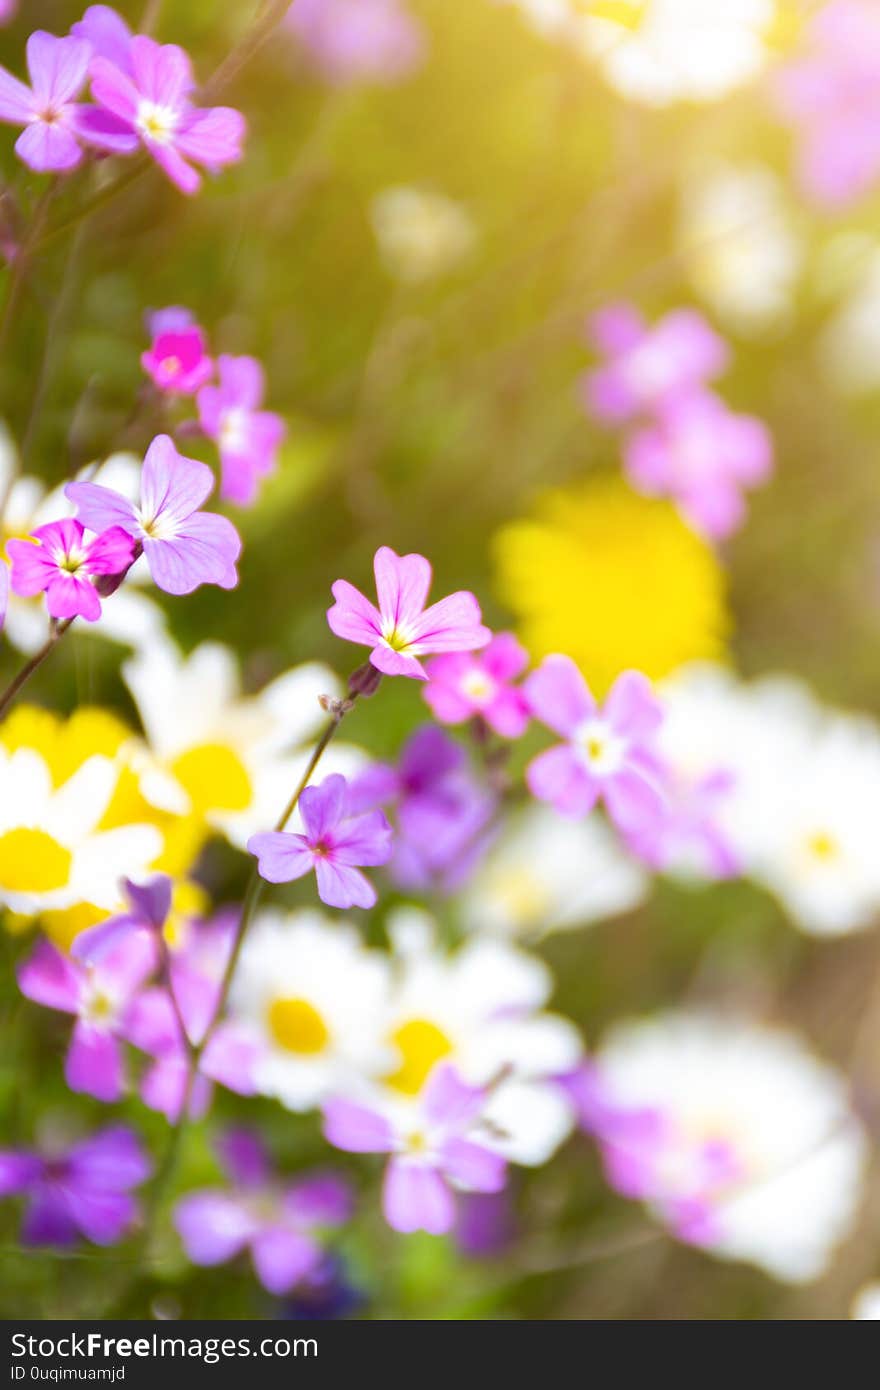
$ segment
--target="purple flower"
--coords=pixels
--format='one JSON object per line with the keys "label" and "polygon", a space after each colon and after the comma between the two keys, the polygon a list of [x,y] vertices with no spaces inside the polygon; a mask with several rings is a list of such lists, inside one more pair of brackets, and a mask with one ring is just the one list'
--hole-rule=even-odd
{"label": "purple flower", "polygon": [[134,559],[134,541],[128,532],[115,524],[86,543],[82,524],[76,520],[66,518],[37,528],[29,540],[12,539],[6,546],[12,563],[11,581],[13,592],[27,598],[45,591],[48,613],[55,619],[70,619],[80,616],[89,621],[96,621],[101,615],[101,601],[91,577],[125,573]]}
{"label": "purple flower", "polygon": [[48,1154],[31,1151],[0,1150],[0,1196],[21,1195],[28,1201],[20,1239],[25,1245],[67,1247],[76,1244],[81,1234],[97,1245],[106,1246],[116,1243],[133,1224],[139,1209],[129,1190],[143,1183],[151,1172],[150,1163],[134,1133],[125,1126],[108,1127],[63,1153]]}
{"label": "purple flower", "polygon": [[631,434],[624,444],[625,472],[633,486],[650,496],[671,496],[694,528],[711,539],[725,539],[742,524],[745,511],[742,490],[763,483],[772,471],[773,455],[771,438],[765,425],[754,417],[732,413],[712,391],[696,390],[678,397],[663,409],[656,420]]}
{"label": "purple flower", "polygon": [[822,7],[807,28],[808,48],[805,55],[781,69],[774,87],[781,112],[796,129],[800,140],[798,159],[800,183],[807,194],[821,206],[841,208],[867,192],[880,177],[880,14],[872,0],[838,0]]}
{"label": "purple flower", "polygon": [[323,1229],[343,1224],[352,1212],[352,1195],[348,1184],[333,1174],[314,1174],[287,1184],[274,1178],[261,1142],[251,1132],[238,1130],[225,1135],[221,1152],[223,1165],[233,1185],[226,1189],[207,1189],[193,1192],[176,1204],[173,1220],[189,1257],[197,1265],[212,1266],[224,1263],[249,1248],[256,1275],[267,1291],[278,1296],[287,1293],[296,1285],[320,1274],[327,1258],[319,1235]]}
{"label": "purple flower", "polygon": [[493,634],[481,623],[481,611],[473,594],[461,590],[425,609],[433,572],[427,559],[417,554],[399,556],[385,545],[375,553],[374,568],[378,600],[378,608],[350,583],[338,579],[331,588],[336,602],[326,615],[332,631],[339,637],[371,648],[370,661],[380,672],[423,680],[428,679],[418,657],[433,653],[477,650],[487,645]]}
{"label": "purple flower", "polygon": [[65,1064],[65,1078],[70,1088],[106,1102],[119,1101],[124,1091],[123,1041],[127,1036],[138,994],[155,967],[156,957],[153,941],[143,937],[130,939],[93,966],[84,966],[67,958],[47,940],[40,941],[30,956],[18,967],[17,976],[20,989],[28,999],[49,1008],[77,1016]]}
{"label": "purple flower", "polygon": [[77,505],[79,519],[94,531],[117,525],[130,534],[142,549],[157,586],[174,595],[189,594],[203,583],[214,583],[228,590],[239,582],[235,564],[242,546],[237,533],[228,518],[198,510],[213,488],[214,476],[207,465],[179,454],[169,436],[160,434],[153,440],[144,459],[139,507],[106,486],[88,482],[69,483],[64,494]]}
{"label": "purple flower", "polygon": [[350,1152],[391,1154],[383,1184],[383,1210],[390,1227],[402,1233],[424,1230],[435,1235],[450,1232],[456,1219],[454,1191],[500,1192],[506,1180],[506,1161],[473,1135],[487,1099],[486,1089],[466,1085],[448,1064],[435,1067],[416,1105],[387,1113],[342,1098],[332,1099],[324,1105],[324,1135],[333,1146]]}
{"label": "purple flower", "polygon": [[511,684],[528,666],[528,654],[511,633],[501,633],[494,636],[480,654],[453,652],[433,658],[426,666],[429,682],[424,688],[424,696],[436,718],[445,724],[457,724],[471,718],[480,718],[499,735],[508,738],[519,738],[529,723],[529,708],[523,692]]}
{"label": "purple flower", "polygon": [[242,505],[250,505],[255,499],[261,479],[274,471],[277,452],[287,429],[280,415],[260,409],[265,389],[262,366],[254,357],[221,355],[218,359],[220,386],[203,386],[198,395],[199,418],[203,432],[218,443],[221,460],[221,496]]}
{"label": "purple flower", "polygon": [[159,311],[152,319],[153,342],[141,358],[142,366],[160,392],[179,395],[195,395],[213,375],[213,361],[207,353],[204,331],[197,325],[189,322],[166,326],[168,311]]}
{"label": "purple flower", "polygon": [[[213,172],[240,159],[245,127],[243,115],[230,107],[215,107],[202,110],[192,104],[191,94],[195,86],[189,56],[177,45],[161,45],[145,35],[136,35],[131,39],[126,67],[100,54],[92,59],[89,70],[93,98],[128,129],[129,137],[140,143],[181,191],[189,195],[199,191],[201,176],[188,160]],[[102,128],[86,123],[82,126],[86,137],[99,148],[105,145]]]}
{"label": "purple flower", "polygon": [[735,774],[721,767],[692,782],[675,775],[670,768],[662,769],[663,801],[658,805],[657,814],[638,825],[626,836],[630,850],[656,871],[686,872],[691,870],[713,879],[733,878],[741,872],[741,862],[721,823],[721,813],[735,782]]}
{"label": "purple flower", "polygon": [[107,59],[123,71],[131,73],[131,46],[133,35],[125,20],[111,7],[99,4],[87,7],[82,19],[71,26],[71,34],[89,42],[93,56],[100,56]]}
{"label": "purple flower", "polygon": [[8,604],[9,586],[9,572],[6,560],[0,557],[0,632],[2,632],[5,622]]}
{"label": "purple flower", "polygon": [[721,374],[728,361],[728,347],[696,310],[675,310],[649,328],[633,306],[626,304],[610,305],[592,318],[590,327],[595,343],[608,359],[605,365],[581,376],[581,394],[587,410],[596,418],[612,425],[651,413],[679,395]]}
{"label": "purple flower", "polygon": [[112,917],[80,933],[75,939],[69,951],[73,959],[88,965],[94,965],[135,936],[155,941],[164,927],[171,908],[172,894],[172,880],[164,875],[158,875],[148,883],[140,885],[124,878],[122,885],[123,892],[129,903],[129,911]]}
{"label": "purple flower", "polygon": [[376,763],[355,779],[350,789],[350,807],[359,810],[382,805],[393,807],[397,830],[390,868],[395,884],[408,891],[432,889],[456,890],[477,865],[489,843],[489,826],[497,806],[496,798],[479,784],[469,769],[463,749],[443,731],[429,724],[413,733],[402,748],[397,766]]}
{"label": "purple flower", "polygon": [[4,68],[0,68],[0,120],[24,128],[15,145],[16,152],[21,160],[36,172],[61,172],[71,170],[81,162],[83,152],[78,139],[82,110],[75,102],[86,81],[91,50],[88,43],[77,37],[57,37],[38,29],[29,36],[26,48],[30,87],[15,78]]}
{"label": "purple flower", "polygon": [[296,0],[289,10],[286,22],[308,50],[317,67],[331,80],[340,83],[368,80],[395,80],[410,73],[421,61],[424,50],[423,28],[405,10],[399,0]]}
{"label": "purple flower", "polygon": [[[134,1003],[125,1022],[127,1040],[153,1058],[153,1064],[142,1078],[140,1092],[142,1101],[174,1123],[179,1118],[186,1099],[191,1058],[190,1044],[201,1045],[212,1022],[219,1002],[222,979],[232,950],[237,928],[237,914],[221,914],[206,923],[190,922],[184,945],[170,956],[169,987],[144,990]],[[201,1052],[196,1078],[189,1094],[189,1114],[195,1118],[203,1116],[210,1106],[213,1081],[240,1095],[254,1094],[252,1075],[260,1048],[244,1026],[225,1019],[212,1028],[210,1039]]]}
{"label": "purple flower", "polygon": [[319,897],[327,905],[345,909],[356,906],[370,909],[378,898],[373,887],[357,866],[373,866],[387,863],[392,854],[392,830],[381,810],[352,816],[348,802],[348,786],[343,776],[334,773],[318,785],[305,788],[300,797],[299,806],[305,834],[278,831],[255,834],[248,842],[248,850],[258,858],[260,875],[271,883],[289,882],[315,870]]}
{"label": "purple flower", "polygon": [[554,655],[547,657],[526,682],[527,696],[535,717],[566,740],[534,758],[526,770],[526,781],[533,795],[552,804],[559,813],[575,818],[585,816],[602,797],[613,821],[624,833],[656,818],[662,805],[661,769],[651,741],[662,720],[662,710],[646,677],[635,671],[624,672],[614,684],[602,709],[598,707],[575,663],[568,656]]}

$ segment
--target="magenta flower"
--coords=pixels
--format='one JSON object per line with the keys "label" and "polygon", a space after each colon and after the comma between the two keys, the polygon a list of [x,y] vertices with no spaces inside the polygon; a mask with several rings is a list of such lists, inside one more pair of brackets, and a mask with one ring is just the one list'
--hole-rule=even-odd
{"label": "magenta flower", "polygon": [[332,631],[339,637],[371,648],[370,663],[386,675],[402,675],[421,680],[428,678],[418,657],[434,653],[477,650],[487,645],[493,635],[481,622],[481,611],[473,593],[459,591],[425,609],[433,572],[428,560],[417,554],[399,556],[385,545],[375,553],[374,568],[378,599],[378,608],[346,580],[337,580],[331,588],[336,602],[326,615]]}
{"label": "magenta flower", "polygon": [[349,805],[353,812],[383,806],[393,809],[396,833],[389,867],[394,884],[407,891],[455,891],[470,875],[488,847],[497,800],[472,774],[463,749],[440,729],[428,724],[412,734],[403,746],[396,767],[378,762],[361,773],[350,786]]}
{"label": "magenta flower", "polygon": [[[145,35],[135,35],[131,40],[126,68],[99,54],[92,59],[89,69],[92,95],[101,107],[126,126],[131,137],[135,137],[182,192],[194,195],[202,180],[193,163],[214,172],[241,159],[241,145],[246,128],[242,113],[227,107],[200,109],[192,104],[191,94],[195,86],[189,56],[177,45],[161,45]],[[86,127],[88,138],[99,147],[104,144],[101,129]]]}
{"label": "magenta flower", "polygon": [[300,796],[299,806],[305,834],[278,831],[255,834],[248,842],[248,851],[258,858],[260,876],[272,883],[289,882],[315,870],[319,897],[327,905],[345,909],[356,906],[370,909],[377,900],[376,891],[357,866],[375,866],[387,863],[392,854],[392,831],[382,811],[371,811],[361,815],[351,815],[348,806],[349,789],[344,777],[335,773],[318,785],[307,787]]}
{"label": "magenta flower", "polygon": [[141,364],[159,391],[166,394],[195,395],[213,375],[213,362],[206,350],[206,340],[203,330],[193,322],[185,310],[175,308],[156,312],[150,319],[150,326],[153,337],[150,347],[141,357]]}
{"label": "magenta flower", "polygon": [[235,564],[242,546],[236,530],[227,518],[198,510],[213,488],[214,478],[209,466],[180,455],[167,434],[154,438],[145,456],[141,480],[141,495],[138,507],[110,488],[86,481],[67,484],[64,494],[77,506],[80,520],[94,531],[118,525],[137,541],[136,554],[142,549],[156,584],[166,592],[177,595],[188,594],[204,583],[213,583],[229,590],[239,582]]}
{"label": "magenta flower", "polygon": [[122,883],[123,892],[129,903],[129,911],[112,917],[80,933],[75,939],[69,951],[73,959],[87,965],[96,965],[109,954],[137,935],[155,941],[161,933],[170,911],[172,898],[172,880],[164,875],[158,875],[148,883],[140,885],[125,878]]}
{"label": "magenta flower", "polygon": [[756,418],[731,412],[720,398],[708,390],[695,390],[666,405],[654,422],[636,430],[624,443],[625,472],[633,486],[650,496],[671,496],[694,528],[711,539],[725,539],[742,524],[746,509],[741,491],[764,482],[773,470],[773,446],[767,427]]}
{"label": "magenta flower", "polygon": [[117,575],[126,571],[134,559],[134,540],[123,528],[114,525],[86,543],[82,524],[77,520],[66,518],[37,528],[29,540],[10,540],[6,546],[12,563],[11,586],[18,596],[31,597],[45,591],[48,613],[55,619],[70,619],[80,616],[89,621],[96,621],[101,615],[101,600],[92,580],[94,576]]}
{"label": "magenta flower", "polygon": [[435,657],[425,666],[429,681],[424,688],[424,696],[434,715],[442,723],[457,724],[472,718],[480,718],[499,735],[508,738],[519,738],[529,723],[529,708],[523,692],[511,683],[526,670],[529,655],[511,633],[496,634],[480,654],[456,652]]}
{"label": "magenta flower", "polygon": [[400,0],[296,0],[289,10],[286,22],[307,49],[315,64],[328,79],[340,83],[372,80],[393,81],[410,73],[421,61],[424,51],[424,36],[422,28],[403,6]]}
{"label": "magenta flower", "polygon": [[551,655],[526,679],[526,694],[535,717],[567,741],[535,757],[526,769],[526,781],[533,795],[552,804],[560,814],[575,818],[587,815],[601,797],[614,823],[625,833],[660,815],[662,804],[662,771],[651,741],[664,716],[647,679],[635,670],[623,673],[614,684],[602,709],[598,707],[575,663],[567,656]]}
{"label": "magenta flower", "polygon": [[5,622],[8,605],[9,585],[9,571],[6,561],[0,555],[0,632],[2,632]]}
{"label": "magenta flower", "polygon": [[129,1192],[148,1178],[152,1167],[135,1134],[126,1127],[112,1126],[60,1153],[43,1153],[21,1150],[0,1150],[0,1196],[24,1195],[27,1205],[21,1233],[22,1243],[29,1246],[51,1246],[65,1248],[75,1245],[81,1235],[100,1247],[115,1244],[133,1224],[138,1214],[138,1205]]}
{"label": "magenta flower", "polygon": [[594,340],[607,359],[606,364],[583,374],[580,385],[583,403],[593,417],[610,424],[621,423],[655,411],[682,392],[689,391],[722,373],[728,361],[728,347],[698,312],[690,310],[672,311],[652,327],[648,327],[636,309],[629,304],[610,305],[592,318],[590,328]]}
{"label": "magenta flower", "polygon": [[819,205],[838,209],[868,192],[880,177],[880,14],[872,0],[839,0],[821,7],[807,28],[808,51],[780,71],[775,86],[778,104],[784,117],[796,128],[800,141],[798,160],[800,182],[805,192]]}
{"label": "magenta flower", "polygon": [[267,1291],[278,1296],[289,1292],[294,1286],[319,1274],[326,1265],[326,1254],[320,1237],[323,1230],[343,1224],[350,1217],[353,1204],[350,1186],[333,1174],[314,1174],[286,1184],[274,1177],[262,1144],[250,1131],[237,1130],[224,1135],[220,1156],[233,1187],[200,1190],[185,1196],[175,1207],[173,1221],[190,1259],[199,1266],[216,1266],[249,1249],[257,1277]]}
{"label": "magenta flower", "polygon": [[120,1099],[124,1091],[123,1040],[126,1036],[136,998],[156,965],[154,943],[148,939],[132,938],[93,966],[84,966],[69,959],[48,941],[42,939],[28,958],[18,967],[17,976],[20,990],[29,999],[45,1007],[74,1015],[76,1020],[65,1064],[65,1078],[70,1088],[109,1103]]}
{"label": "magenta flower", "polygon": [[485,1089],[466,1085],[448,1064],[435,1067],[419,1099],[411,1109],[381,1111],[342,1098],[332,1099],[324,1105],[324,1135],[333,1146],[349,1152],[391,1154],[383,1185],[383,1210],[390,1227],[405,1234],[422,1229],[434,1235],[451,1231],[455,1220],[455,1191],[499,1192],[506,1182],[506,1160],[474,1135],[488,1094]]}
{"label": "magenta flower", "polygon": [[[126,1018],[125,1037],[154,1061],[141,1080],[140,1095],[144,1103],[174,1123],[180,1118],[187,1095],[192,1045],[202,1045],[219,1003],[222,979],[233,947],[237,925],[237,915],[222,914],[208,922],[190,922],[183,946],[171,954],[169,988],[158,987],[142,991]],[[214,1081],[240,1095],[254,1094],[253,1071],[260,1054],[258,1044],[244,1026],[228,1019],[220,1020],[200,1054],[197,1074],[189,1095],[188,1115],[200,1119],[210,1106]]]}
{"label": "magenta flower", "polygon": [[260,409],[265,389],[263,371],[259,362],[253,357],[221,355],[218,360],[219,386],[203,386],[198,395],[198,409],[201,426],[205,434],[217,442],[221,459],[221,496],[242,505],[249,505],[254,501],[261,479],[274,471],[277,451],[285,436],[286,428],[281,416]]}
{"label": "magenta flower", "polygon": [[82,19],[71,26],[71,33],[77,37],[88,41],[93,56],[99,56],[107,59],[123,71],[131,73],[132,67],[131,52],[132,32],[123,18],[110,6],[100,4],[87,7]]}
{"label": "magenta flower", "polygon": [[38,29],[29,36],[26,48],[30,87],[14,77],[4,68],[0,68],[0,120],[24,128],[15,145],[16,153],[23,162],[36,172],[65,172],[80,164],[83,152],[78,139],[82,110],[75,102],[86,81],[91,51],[89,44],[76,37],[57,37]]}

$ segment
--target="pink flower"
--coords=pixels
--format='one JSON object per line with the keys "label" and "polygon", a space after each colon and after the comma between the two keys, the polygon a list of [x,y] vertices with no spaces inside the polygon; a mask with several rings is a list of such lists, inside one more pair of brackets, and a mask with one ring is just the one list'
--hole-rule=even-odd
{"label": "pink flower", "polygon": [[66,518],[37,528],[32,534],[32,540],[11,540],[7,547],[12,563],[11,583],[14,593],[27,598],[45,591],[49,615],[57,619],[70,619],[79,616],[93,622],[101,616],[101,600],[92,580],[93,576],[117,575],[127,570],[134,558],[134,540],[124,529],[114,524],[87,543],[84,538],[84,528],[78,520]]}
{"label": "pink flower", "polygon": [[738,528],[746,514],[742,491],[764,482],[772,471],[773,457],[772,442],[766,426],[753,416],[734,414],[711,390],[696,390],[678,397],[661,411],[656,421],[632,433],[624,444],[625,471],[632,485],[648,495],[673,497],[692,526],[710,539],[725,539]]}
{"label": "pink flower", "polygon": [[528,664],[528,654],[512,634],[502,633],[494,636],[480,654],[456,652],[434,657],[426,666],[429,682],[424,688],[424,696],[434,715],[443,724],[457,724],[476,717],[483,719],[497,734],[509,738],[519,738],[529,723],[529,708],[523,692],[512,685],[512,681],[523,673]]}
{"label": "pink flower", "polygon": [[880,15],[873,0],[840,0],[823,6],[808,25],[808,52],[782,69],[776,80],[776,95],[783,115],[795,128],[799,136],[798,166],[801,186],[816,203],[831,208],[842,207],[869,191],[880,177]]}
{"label": "pink flower", "polygon": [[372,648],[369,662],[383,673],[425,680],[428,676],[417,657],[434,653],[475,650],[488,645],[492,634],[481,622],[480,608],[473,594],[466,591],[457,592],[425,609],[425,605],[432,578],[431,566],[423,556],[416,554],[400,556],[384,545],[375,553],[374,568],[378,599],[378,608],[350,583],[339,579],[331,588],[336,602],[326,615],[331,629],[338,637]]}
{"label": "pink flower", "polygon": [[175,309],[157,312],[151,319],[153,339],[149,349],[141,356],[141,364],[159,391],[169,394],[195,395],[211,377],[214,363],[207,353],[204,331],[196,324],[176,317],[187,312]]}
{"label": "pink flower", "polygon": [[582,374],[580,390],[585,407],[596,418],[612,425],[652,412],[680,394],[713,379],[723,371],[728,361],[728,347],[698,312],[690,310],[673,310],[652,327],[648,327],[636,309],[628,304],[610,305],[592,318],[590,327],[595,343],[608,359],[605,365]]}
{"label": "pink flower", "polygon": [[109,953],[98,965],[85,967],[69,959],[47,941],[41,941],[17,971],[20,991],[29,999],[48,1008],[77,1016],[65,1065],[65,1077],[70,1088],[109,1103],[121,1099],[124,1089],[122,1040],[126,1037],[137,995],[157,963],[154,942],[143,936],[130,939],[123,948]]}
{"label": "pink flower", "polygon": [[280,415],[260,409],[264,393],[264,375],[260,363],[252,357],[221,355],[218,360],[219,386],[203,386],[198,395],[199,418],[204,433],[217,442],[221,459],[221,496],[242,505],[250,505],[255,499],[260,480],[274,470],[277,452],[287,429]]}
{"label": "pink flower", "polygon": [[630,850],[655,870],[683,874],[694,873],[713,879],[728,879],[741,872],[741,862],[723,826],[723,812],[736,780],[734,772],[720,766],[697,779],[689,779],[666,767],[662,768],[664,800],[655,816],[638,825],[627,837]]}
{"label": "pink flower", "polygon": [[324,1107],[324,1135],[333,1146],[354,1153],[390,1153],[383,1189],[383,1210],[390,1227],[404,1234],[420,1230],[442,1235],[452,1229],[455,1219],[455,1191],[499,1192],[506,1184],[506,1164],[503,1157],[486,1146],[476,1129],[488,1095],[486,1089],[466,1085],[448,1064],[435,1067],[412,1114],[388,1114],[342,1098],[329,1100]]}
{"label": "pink flower", "polygon": [[110,6],[100,4],[87,7],[82,19],[71,26],[71,34],[90,43],[93,56],[100,56],[107,59],[126,72],[131,73],[131,46],[133,35],[125,20]]}
{"label": "pink flower", "polygon": [[0,555],[0,632],[2,632],[5,622],[8,604],[9,580],[9,571],[6,561]]}
{"label": "pink flower", "polygon": [[[89,69],[93,96],[100,106],[122,122],[182,192],[193,195],[200,187],[201,177],[188,161],[202,165],[212,172],[241,159],[241,143],[246,129],[242,114],[232,108],[216,107],[202,110],[192,104],[191,95],[195,84],[188,55],[176,45],[162,45],[141,34],[132,38],[129,51],[130,70],[103,56],[93,57]],[[103,144],[101,130],[88,128],[88,138],[99,147]]]}
{"label": "pink flower", "polygon": [[377,900],[376,891],[357,867],[386,864],[392,855],[392,831],[384,814],[377,810],[353,817],[348,811],[348,787],[344,777],[335,773],[318,785],[307,787],[300,796],[299,806],[305,834],[282,831],[259,833],[249,839],[247,849],[258,858],[260,875],[269,883],[289,882],[315,870],[319,897],[328,905],[345,909],[356,906],[370,909]]}
{"label": "pink flower", "polygon": [[664,716],[647,679],[637,671],[624,672],[617,680],[600,710],[574,662],[566,656],[554,655],[547,657],[526,682],[526,694],[535,717],[567,741],[535,757],[526,769],[526,782],[534,796],[553,805],[560,814],[576,818],[587,815],[601,797],[614,823],[625,833],[656,817],[662,807],[661,769],[651,741]]}
{"label": "pink flower", "polygon": [[30,88],[14,77],[4,68],[0,68],[0,120],[24,128],[15,145],[16,153],[24,163],[37,172],[64,172],[81,163],[82,151],[78,138],[81,108],[75,104],[86,80],[91,52],[88,42],[74,37],[57,37],[38,29],[27,40],[27,63],[31,84]]}
{"label": "pink flower", "polygon": [[424,53],[424,36],[422,28],[398,0],[296,0],[289,10],[286,22],[307,48],[315,64],[332,81],[394,80],[406,75],[418,65]]}
{"label": "pink flower", "polygon": [[239,582],[235,564],[242,546],[236,530],[225,517],[198,510],[213,488],[214,478],[209,466],[179,454],[167,434],[155,437],[145,456],[141,480],[141,498],[138,506],[110,488],[89,482],[68,483],[64,494],[76,504],[83,523],[95,531],[110,526],[120,527],[136,540],[138,550],[142,549],[156,584],[166,592],[177,595],[188,594],[204,583],[213,583],[229,590]]}

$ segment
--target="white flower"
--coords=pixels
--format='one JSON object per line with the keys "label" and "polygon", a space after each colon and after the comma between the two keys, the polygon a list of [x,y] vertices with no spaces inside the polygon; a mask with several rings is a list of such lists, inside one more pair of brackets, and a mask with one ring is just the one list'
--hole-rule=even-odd
{"label": "white flower", "polygon": [[49,766],[35,750],[23,747],[9,754],[0,746],[0,901],[14,912],[26,915],[87,903],[110,912],[121,906],[120,882],[123,877],[143,878],[164,845],[157,828],[146,824],[131,824],[104,831],[100,826],[118,781],[119,769],[113,760],[98,755],[88,759],[59,787],[54,786]]}
{"label": "white flower", "polygon": [[332,1094],[349,1094],[388,1066],[393,1059],[385,1040],[387,1020],[389,968],[387,956],[364,947],[355,929],[312,910],[287,914],[266,909],[257,914],[247,936],[231,994],[231,1014],[250,1025],[266,1050],[254,1073],[257,1089],[296,1111],[311,1109]]}
{"label": "white flower", "polygon": [[[605,1097],[623,1110],[653,1111],[659,1118],[652,1140],[618,1132],[618,1150],[626,1164],[642,1163],[643,1195],[664,1222],[720,1257],[747,1260],[783,1280],[801,1282],[816,1278],[826,1267],[837,1244],[849,1231],[856,1213],[867,1156],[866,1138],[850,1110],[844,1080],[830,1067],[812,1057],[796,1037],[749,1023],[704,1014],[668,1013],[649,1021],[614,1028],[596,1059]],[[695,1208],[701,1212],[699,1226],[682,1231],[682,1222],[693,1222]]]}
{"label": "white flower", "polygon": [[803,258],[802,246],[792,227],[783,199],[782,184],[768,167],[757,165],[721,165],[687,184],[682,201],[680,240],[694,286],[717,314],[740,332],[756,335],[786,320],[791,310],[794,286]]}
{"label": "white flower", "polygon": [[582,1053],[581,1038],[571,1021],[542,1010],[552,992],[552,978],[543,961],[499,940],[471,940],[450,954],[439,948],[427,931],[420,945],[406,917],[406,951],[398,952],[385,1032],[394,1059],[382,1078],[383,1088],[405,1098],[417,1098],[437,1062],[449,1062],[468,1084],[494,1086],[485,1115],[498,1127],[496,1146],[512,1161],[533,1164],[545,1162],[571,1130],[572,1118],[569,1102],[553,1079],[576,1068]]}
{"label": "white flower", "polygon": [[551,808],[534,805],[512,818],[473,881],[466,888],[461,898],[463,923],[472,932],[519,935],[534,939],[551,931],[578,927],[629,911],[643,901],[648,883],[640,866],[626,856],[604,824],[595,815],[580,822],[558,816]]}
{"label": "white flower", "polygon": [[[42,481],[29,475],[19,475],[15,446],[5,426],[0,421],[0,498],[7,497],[0,527],[0,547],[10,538],[29,536],[37,526],[74,514],[76,507],[64,496],[63,485],[48,493]],[[101,619],[94,623],[77,623],[76,633],[101,637],[137,649],[155,640],[165,630],[165,616],[161,608],[139,590],[138,586],[151,581],[145,560],[141,556],[127,573],[124,583],[103,606]],[[22,598],[10,591],[5,633],[11,643],[25,654],[33,654],[46,640],[48,625],[44,597]],[[98,469],[88,465],[76,478],[97,481],[133,499],[138,496],[141,463],[133,454],[111,455]]]}
{"label": "white flower", "polygon": [[857,1294],[852,1304],[851,1318],[859,1320],[880,1320],[880,1281],[864,1286]]}
{"label": "white flower", "polygon": [[623,0],[607,5],[598,0],[590,7],[595,13],[583,15],[584,6],[578,5],[570,25],[571,37],[585,53],[597,58],[609,83],[625,97],[653,106],[664,106],[679,100],[706,102],[718,100],[757,75],[768,57],[764,37],[775,17],[775,0]]}
{"label": "white flower", "polygon": [[831,319],[819,340],[820,365],[840,390],[856,395],[876,390],[880,383],[880,248],[876,241],[855,233],[834,239],[827,249],[822,267],[825,288],[832,293],[840,290],[840,278],[845,277],[843,302]]}
{"label": "white flower", "polygon": [[[133,696],[159,769],[176,782],[179,800],[167,809],[199,815],[236,845],[243,848],[251,834],[273,827],[305,768],[309,752],[300,750],[326,720],[317,696],[340,693],[338,679],[319,663],[306,663],[278,677],[255,696],[241,696],[236,656],[222,644],[204,643],[186,657],[167,639],[150,645],[123,667],[123,676]],[[349,776],[360,765],[361,757],[350,745],[335,743],[322,762],[322,773],[341,772]]]}
{"label": "white flower", "polygon": [[400,186],[388,188],[376,195],[372,202],[370,216],[381,254],[390,272],[405,283],[417,283],[446,273],[471,252],[477,237],[471,216],[462,205],[443,195],[426,189]]}

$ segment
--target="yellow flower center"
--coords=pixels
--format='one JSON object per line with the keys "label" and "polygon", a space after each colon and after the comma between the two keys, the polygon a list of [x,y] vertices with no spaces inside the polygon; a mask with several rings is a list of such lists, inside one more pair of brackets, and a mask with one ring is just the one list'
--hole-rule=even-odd
{"label": "yellow flower center", "polygon": [[62,888],[68,883],[72,861],[72,854],[43,829],[16,828],[0,836],[0,886],[11,893],[46,893]]}
{"label": "yellow flower center", "polygon": [[161,359],[160,366],[163,371],[170,375],[177,373],[180,370],[181,364],[180,358],[172,354]]}
{"label": "yellow flower center", "polygon": [[828,862],[837,858],[840,852],[840,848],[835,838],[826,832],[820,831],[810,836],[807,842],[808,851],[813,858],[823,862]]}
{"label": "yellow flower center", "polygon": [[636,32],[641,26],[647,14],[649,0],[576,0],[575,8],[584,12],[589,16],[610,21],[632,32]]}
{"label": "yellow flower center", "polygon": [[194,811],[204,814],[213,811],[239,811],[247,809],[253,798],[253,789],[249,774],[236,752],[223,744],[205,744],[186,751],[173,762],[171,770],[189,796]]}
{"label": "yellow flower center", "polygon": [[272,1001],[267,1018],[269,1030],[275,1041],[286,1051],[300,1055],[314,1055],[324,1051],[330,1039],[330,1032],[320,1014],[310,1002],[301,998],[279,998]]}
{"label": "yellow flower center", "polygon": [[528,869],[499,871],[491,877],[488,887],[489,895],[495,899],[516,925],[524,926],[540,919],[550,908],[550,898],[545,888]]}
{"label": "yellow flower center", "polygon": [[436,1063],[453,1051],[453,1044],[444,1032],[431,1021],[423,1019],[413,1019],[398,1027],[391,1036],[391,1041],[398,1050],[401,1060],[398,1070],[386,1078],[386,1084],[408,1095],[415,1095],[419,1093]]}

